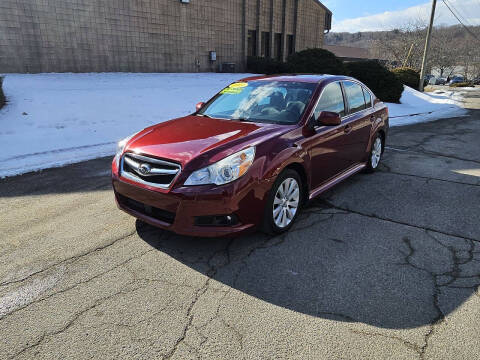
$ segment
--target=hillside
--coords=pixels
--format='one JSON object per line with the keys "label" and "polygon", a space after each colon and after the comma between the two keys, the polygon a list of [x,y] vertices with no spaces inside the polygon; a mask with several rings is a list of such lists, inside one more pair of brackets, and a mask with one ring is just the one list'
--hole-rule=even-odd
{"label": "hillside", "polygon": [[[421,23],[406,24],[402,29],[396,29],[389,31],[349,33],[341,32],[337,33],[331,32],[325,36],[325,44],[365,48],[369,49],[373,57],[385,60],[388,66],[392,67],[407,66],[419,70],[421,65],[426,33],[425,25]],[[460,72],[467,78],[473,78],[480,75],[480,26],[469,27],[470,32],[475,36],[470,35],[460,24],[453,26],[443,26],[435,27],[432,36],[432,40],[428,66],[431,69],[436,69],[444,77]]]}
{"label": "hillside", "polygon": [[[402,37],[402,34],[406,32],[413,33],[423,33],[424,31],[421,26],[406,25],[404,29],[396,29],[389,31],[367,32],[347,33],[349,32],[331,32],[325,35],[325,45],[337,45],[357,47],[366,48],[370,48],[376,41],[380,41],[386,38],[393,39]],[[461,25],[453,25],[455,26],[443,27],[436,27],[433,34],[441,34],[448,31],[453,37],[455,39],[464,39],[469,36]],[[480,26],[473,27],[470,27],[471,31],[477,34],[480,34]]]}

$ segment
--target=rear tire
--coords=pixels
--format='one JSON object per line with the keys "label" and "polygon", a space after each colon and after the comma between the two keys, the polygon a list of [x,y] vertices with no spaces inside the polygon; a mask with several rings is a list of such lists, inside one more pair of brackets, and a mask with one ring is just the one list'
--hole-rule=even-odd
{"label": "rear tire", "polygon": [[377,170],[382,158],[384,146],[383,139],[380,135],[381,134],[376,134],[372,143],[372,148],[369,155],[367,163],[367,166],[365,170],[368,173],[372,173],[376,171]]}
{"label": "rear tire", "polygon": [[304,194],[301,179],[298,173],[291,169],[287,169],[280,174],[275,181],[269,194],[265,208],[262,230],[269,234],[279,234],[288,231],[293,225],[300,211]]}

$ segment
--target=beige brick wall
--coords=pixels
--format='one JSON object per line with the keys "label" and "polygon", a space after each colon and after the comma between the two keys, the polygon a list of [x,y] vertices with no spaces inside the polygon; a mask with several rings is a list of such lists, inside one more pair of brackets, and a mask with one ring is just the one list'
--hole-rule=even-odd
{"label": "beige brick wall", "polygon": [[274,18],[273,24],[273,28],[275,33],[282,33],[282,23],[283,11],[282,6],[283,0],[274,0],[273,2],[274,4],[273,9],[274,13],[273,20]]}
{"label": "beige brick wall", "polygon": [[287,34],[293,35],[295,32],[294,24],[295,10],[295,0],[287,0],[286,3],[286,30]]}
{"label": "beige brick wall", "polygon": [[299,0],[298,10],[296,50],[299,51],[309,48],[323,48],[325,17],[325,10],[318,4],[310,0]]}
{"label": "beige brick wall", "polygon": [[[178,0],[0,0],[0,73],[15,72],[103,72],[120,71],[143,72],[179,72],[216,71],[218,65],[224,62],[233,62],[237,64],[237,70],[241,71],[244,64],[244,31],[257,28],[257,0],[246,0],[245,29],[243,29],[243,0],[190,0],[190,4],[183,4]],[[299,0],[299,19],[297,39],[297,49],[317,46],[321,47],[323,43],[323,24],[324,14],[319,13],[322,8],[310,0]],[[282,32],[282,0],[274,0],[273,10],[270,0],[260,0],[260,31],[270,31],[272,10],[274,32]],[[286,0],[286,21],[288,34],[293,33],[295,0]],[[211,49],[217,52],[217,62],[212,64],[208,59]]]}

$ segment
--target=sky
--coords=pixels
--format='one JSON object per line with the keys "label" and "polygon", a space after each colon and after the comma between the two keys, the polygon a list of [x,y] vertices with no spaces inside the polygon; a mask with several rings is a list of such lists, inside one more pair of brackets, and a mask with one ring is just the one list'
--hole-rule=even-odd
{"label": "sky", "polygon": [[[332,32],[349,32],[368,31],[391,30],[409,22],[420,19],[427,22],[430,15],[432,2],[424,0],[364,0],[360,1],[344,0],[324,0],[321,2],[333,12],[333,21]],[[480,0],[445,0],[459,13],[460,17],[466,25],[480,25]],[[449,25],[458,24],[458,22],[445,5],[442,0],[438,0],[435,21],[435,25]]]}

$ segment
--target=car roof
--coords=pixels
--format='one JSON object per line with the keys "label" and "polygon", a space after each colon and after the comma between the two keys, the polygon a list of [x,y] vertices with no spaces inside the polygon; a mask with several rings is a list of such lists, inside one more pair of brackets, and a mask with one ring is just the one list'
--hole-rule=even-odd
{"label": "car roof", "polygon": [[244,82],[253,81],[275,81],[294,82],[315,83],[319,83],[325,80],[337,81],[342,80],[356,80],[350,77],[338,75],[318,74],[285,74],[283,75],[267,75],[255,76],[244,78],[238,81],[246,81]]}

